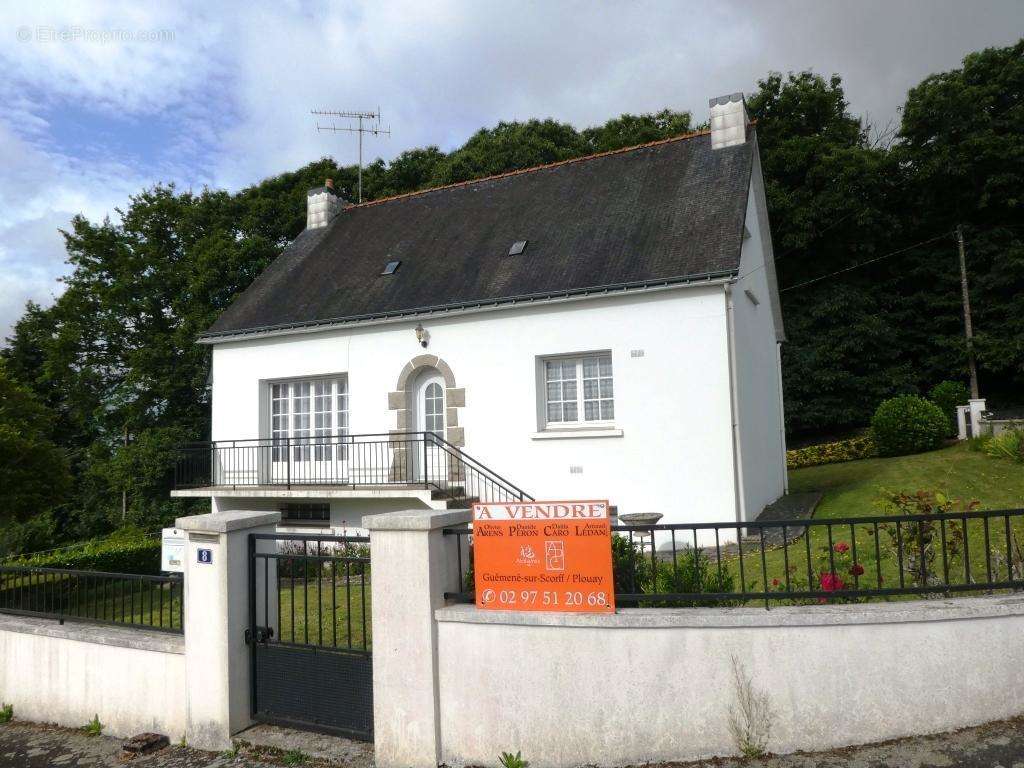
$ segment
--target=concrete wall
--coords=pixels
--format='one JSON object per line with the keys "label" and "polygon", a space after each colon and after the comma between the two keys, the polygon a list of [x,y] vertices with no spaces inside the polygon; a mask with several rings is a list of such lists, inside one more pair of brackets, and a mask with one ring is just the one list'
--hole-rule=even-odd
{"label": "concrete wall", "polygon": [[[290,336],[221,343],[214,347],[212,437],[216,440],[260,437],[261,392],[268,380],[348,373],[351,433],[383,433],[396,428],[396,414],[387,401],[404,366],[423,352],[440,357],[451,369],[458,389],[465,389],[465,406],[457,409],[467,452],[537,498],[607,497],[622,513],[662,511],[666,522],[734,520],[736,507],[733,471],[728,354],[724,289],[715,285],[412,320]],[[541,356],[611,350],[614,371],[616,436],[595,437],[580,431],[549,440],[538,434],[538,360]],[[430,347],[424,351],[413,333],[418,321],[430,332]]]}
{"label": "concrete wall", "polygon": [[754,687],[768,693],[774,720],[767,749],[777,753],[823,749],[959,728],[1024,713],[1024,598],[1002,597],[860,605],[759,609],[627,609],[610,616],[482,612],[469,605],[437,610],[442,761],[453,766],[493,764],[500,751],[522,752],[535,768],[561,768],[590,764],[608,766],[694,759],[737,752],[727,724],[735,704],[732,658],[740,659]]}
{"label": "concrete wall", "polygon": [[735,346],[735,374],[736,410],[739,451],[741,512],[743,519],[754,519],[766,505],[772,503],[784,493],[786,477],[780,362],[778,344],[782,337],[781,314],[776,313],[778,302],[773,271],[764,259],[771,258],[771,244],[759,162],[755,162],[748,197],[745,227],[749,235],[743,244],[739,278],[730,291],[733,342]]}
{"label": "concrete wall", "polygon": [[0,615],[0,702],[13,705],[15,718],[79,728],[98,715],[104,726],[104,734],[122,737],[145,731],[167,734],[173,742],[183,737],[186,727],[184,638],[180,636],[146,630],[103,627]]}

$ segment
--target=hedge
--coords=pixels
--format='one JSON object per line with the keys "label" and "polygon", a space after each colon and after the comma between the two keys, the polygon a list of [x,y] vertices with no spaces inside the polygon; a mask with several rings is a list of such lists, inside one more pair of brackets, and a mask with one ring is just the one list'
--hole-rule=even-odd
{"label": "hedge", "polygon": [[787,467],[791,469],[843,462],[874,457],[878,455],[878,451],[870,434],[866,434],[843,440],[815,445],[787,451]]}
{"label": "hedge", "polygon": [[5,565],[29,567],[39,567],[119,573],[147,574],[151,575],[160,574],[161,542],[159,537],[152,538],[122,539],[89,542],[81,546],[9,561]]}

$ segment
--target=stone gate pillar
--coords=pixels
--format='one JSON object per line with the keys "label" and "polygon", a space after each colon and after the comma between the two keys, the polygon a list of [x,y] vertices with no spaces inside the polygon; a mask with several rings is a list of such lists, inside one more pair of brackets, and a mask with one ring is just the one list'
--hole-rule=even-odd
{"label": "stone gate pillar", "polygon": [[444,605],[444,591],[456,591],[460,577],[457,558],[458,536],[443,536],[443,528],[468,522],[471,516],[469,510],[427,510],[419,509],[363,517],[363,526],[370,530],[372,571],[371,586],[373,613],[373,680],[375,763],[378,768],[436,768],[441,760],[440,709],[439,705],[437,625],[433,612]]}
{"label": "stone gate pillar", "polygon": [[[250,725],[251,659],[244,635],[249,623],[249,598],[250,570],[249,533],[274,533],[281,516],[279,512],[230,511],[197,515],[178,519],[175,526],[187,533],[184,598],[185,602],[184,621],[186,686],[186,742],[200,749],[220,750],[230,748],[232,735]],[[258,542],[263,551],[276,550],[276,542],[270,540]],[[274,585],[259,585],[273,589]]]}

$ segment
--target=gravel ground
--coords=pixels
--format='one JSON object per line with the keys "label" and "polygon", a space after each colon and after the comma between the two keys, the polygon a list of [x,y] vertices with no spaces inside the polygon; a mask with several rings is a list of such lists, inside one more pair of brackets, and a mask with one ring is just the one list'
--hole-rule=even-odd
{"label": "gravel ground", "polygon": [[680,768],[695,768],[701,766],[720,768],[935,768],[953,766],[965,768],[1024,768],[1024,717],[948,733],[911,738],[820,753],[797,754],[757,759],[721,759],[676,765]]}
{"label": "gravel ground", "polygon": [[[723,759],[665,766],[660,768],[838,768],[933,768],[955,766],[966,768],[1024,768],[1024,717],[946,734],[906,739],[879,744],[815,754],[800,754],[749,760]],[[372,768],[372,755],[367,745],[260,725],[240,737],[252,746],[243,746],[236,755],[221,755],[175,746],[130,762],[140,768],[269,768],[282,765],[303,765],[313,768],[341,767],[350,768]],[[5,768],[74,768],[78,767],[107,768],[126,765],[120,758],[120,741],[104,737],[88,737],[80,731],[15,722],[0,726],[0,767]],[[301,749],[303,754],[297,758],[296,749]]]}
{"label": "gravel ground", "polygon": [[80,731],[44,725],[15,722],[0,726],[0,767],[5,768],[123,768],[128,765],[144,768],[273,768],[280,765],[302,765],[308,768],[336,765],[317,758],[296,759],[296,753],[288,754],[288,749],[256,746],[242,748],[235,754],[217,754],[174,745],[155,753],[137,758],[127,763],[121,759],[121,740],[101,736],[89,737]]}

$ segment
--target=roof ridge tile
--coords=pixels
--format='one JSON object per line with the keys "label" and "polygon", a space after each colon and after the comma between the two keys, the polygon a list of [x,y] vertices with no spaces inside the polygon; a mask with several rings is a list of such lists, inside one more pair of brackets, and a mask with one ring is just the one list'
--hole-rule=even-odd
{"label": "roof ridge tile", "polygon": [[703,129],[635,145],[590,154],[525,168],[513,170],[487,176],[389,196],[348,206],[342,212],[350,211],[382,204],[388,202],[471,185],[488,181],[496,180],[566,165],[624,153],[684,140],[710,134],[710,129]]}

